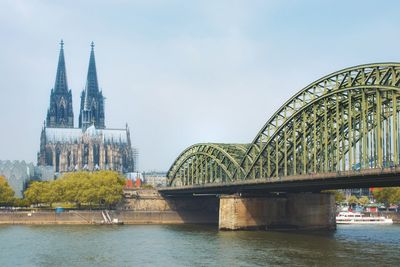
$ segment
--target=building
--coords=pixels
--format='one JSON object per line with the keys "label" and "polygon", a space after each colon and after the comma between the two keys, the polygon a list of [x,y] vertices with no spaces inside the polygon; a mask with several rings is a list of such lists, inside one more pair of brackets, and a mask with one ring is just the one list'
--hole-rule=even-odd
{"label": "building", "polygon": [[145,184],[150,185],[154,187],[165,187],[167,184],[167,174],[166,172],[154,171],[149,171],[151,172],[147,172],[143,173],[144,181]]}
{"label": "building", "polygon": [[38,180],[43,181],[50,181],[54,179],[53,169],[49,167],[41,166],[34,166],[33,163],[27,163],[24,161],[4,161],[0,160],[0,175],[5,177],[11,187],[14,191],[17,197],[22,198],[24,190],[25,190],[29,182]]}
{"label": "building", "polygon": [[38,166],[52,166],[55,173],[60,173],[69,171],[86,170],[113,170],[125,173],[135,171],[135,166],[130,137],[130,132],[128,127],[117,129],[112,129],[106,128],[105,121],[104,99],[102,91],[99,90],[93,41],[92,41],[86,84],[81,94],[81,98],[79,120],[77,129],[74,126],[74,119],[72,97],[72,92],[68,86],[65,59],[64,56],[64,43],[61,41],[55,84],[50,94],[50,102],[45,123],[42,129],[40,140],[40,149],[38,155]]}

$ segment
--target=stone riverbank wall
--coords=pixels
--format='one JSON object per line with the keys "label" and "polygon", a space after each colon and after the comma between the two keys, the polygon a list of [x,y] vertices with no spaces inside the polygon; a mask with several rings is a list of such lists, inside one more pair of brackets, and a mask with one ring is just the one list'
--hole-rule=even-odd
{"label": "stone riverbank wall", "polygon": [[[271,198],[227,196],[217,197],[207,196],[171,198],[165,198],[159,195],[156,190],[126,190],[124,200],[116,210],[109,211],[111,219],[116,218],[126,224],[181,224],[190,223],[219,225],[220,229],[247,229],[256,228],[269,229],[286,227],[291,228],[323,228],[334,224],[331,222],[334,211],[323,206],[334,207],[334,205],[327,205],[329,198],[313,194],[302,194],[275,199]],[[102,211],[72,210],[58,213],[54,211],[0,211],[0,224],[97,224],[103,221]],[[380,215],[392,218],[395,223],[400,223],[400,214],[393,212],[385,212]]]}
{"label": "stone riverbank wall", "polygon": [[[0,212],[0,224],[99,224],[104,220],[100,211],[66,211],[61,213],[57,213],[52,211],[38,211],[36,212],[15,211],[11,212]],[[111,219],[117,218],[120,221],[124,222],[124,224],[172,224],[195,223],[216,223],[211,220],[195,212],[191,213],[187,213],[183,216],[179,213],[175,211],[133,211],[126,210],[122,211],[108,211]]]}
{"label": "stone riverbank wall", "polygon": [[[215,197],[209,198],[203,197],[193,198],[165,199],[159,195],[156,190],[133,190],[129,192],[125,192],[125,197],[124,202],[119,205],[117,210],[107,211],[112,219],[116,218],[126,224],[182,224],[186,223],[209,224],[218,224],[218,215],[219,199]],[[91,211],[83,210],[71,210],[58,213],[54,211],[42,211],[0,211],[0,224],[97,224],[103,222],[102,210]]]}

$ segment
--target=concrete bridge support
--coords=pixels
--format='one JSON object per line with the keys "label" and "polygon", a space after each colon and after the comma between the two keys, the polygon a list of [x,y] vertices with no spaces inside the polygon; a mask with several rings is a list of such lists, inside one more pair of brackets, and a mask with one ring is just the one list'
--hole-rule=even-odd
{"label": "concrete bridge support", "polygon": [[226,195],[220,197],[219,214],[219,229],[224,230],[257,229],[321,229],[332,230],[336,229],[335,212],[336,211],[334,194],[330,193],[292,193],[288,194],[265,196],[253,196]]}
{"label": "concrete bridge support", "polygon": [[121,210],[127,211],[121,219],[125,222],[135,222],[171,224],[184,224],[188,223],[199,224],[213,224],[218,225],[219,200],[215,195],[211,196],[191,196],[169,197],[160,195],[156,190],[125,190],[125,194],[126,198],[123,204],[118,208]]}

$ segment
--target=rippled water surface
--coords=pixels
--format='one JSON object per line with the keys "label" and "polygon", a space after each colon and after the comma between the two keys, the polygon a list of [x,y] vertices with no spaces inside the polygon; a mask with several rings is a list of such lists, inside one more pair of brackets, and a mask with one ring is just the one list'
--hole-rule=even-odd
{"label": "rippled water surface", "polygon": [[339,226],[336,232],[287,232],[241,231],[233,232],[217,231],[215,226],[184,225],[104,226],[67,226],[0,226],[0,266],[192,266],[372,266],[400,266],[400,225],[384,226]]}

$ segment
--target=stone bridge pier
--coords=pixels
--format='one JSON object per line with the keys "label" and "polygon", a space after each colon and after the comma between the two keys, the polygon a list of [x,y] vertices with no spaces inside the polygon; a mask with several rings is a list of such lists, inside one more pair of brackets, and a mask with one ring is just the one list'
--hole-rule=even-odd
{"label": "stone bridge pier", "polygon": [[164,196],[162,202],[180,218],[181,223],[190,223],[201,224],[205,223],[218,225],[220,230],[289,230],[293,229],[304,230],[311,229],[332,230],[336,229],[336,222],[335,218],[336,212],[335,198],[333,193],[278,193],[273,194],[250,194],[242,195],[238,194],[224,195],[217,195],[213,194],[205,195],[189,195],[178,197]]}
{"label": "stone bridge pier", "polygon": [[334,194],[330,193],[289,193],[287,194],[264,196],[252,196],[226,195],[220,196],[219,211],[219,229],[224,230],[279,229],[317,229],[332,230],[336,229],[336,225],[335,216],[336,210]]}

